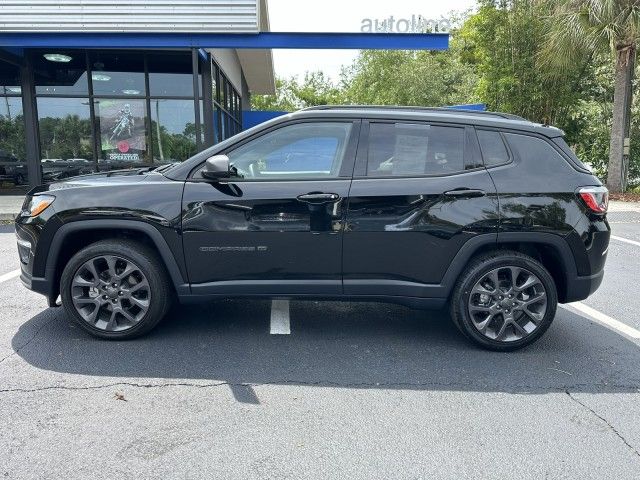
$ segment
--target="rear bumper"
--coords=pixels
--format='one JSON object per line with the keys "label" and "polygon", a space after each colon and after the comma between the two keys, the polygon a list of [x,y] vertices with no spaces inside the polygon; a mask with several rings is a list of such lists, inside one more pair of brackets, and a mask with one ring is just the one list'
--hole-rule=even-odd
{"label": "rear bumper", "polygon": [[577,276],[567,281],[566,295],[561,303],[568,303],[583,300],[587,298],[597,290],[601,284],[604,276],[604,270],[602,270],[594,275],[586,276]]}

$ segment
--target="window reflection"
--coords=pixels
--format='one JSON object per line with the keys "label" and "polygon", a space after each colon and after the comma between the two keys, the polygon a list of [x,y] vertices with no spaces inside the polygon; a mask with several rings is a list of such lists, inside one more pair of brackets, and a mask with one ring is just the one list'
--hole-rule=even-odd
{"label": "window reflection", "polygon": [[[34,68],[34,81],[37,94],[54,94],[77,95],[84,95],[88,94],[88,85],[86,67],[86,57],[84,52],[80,51],[68,51],[51,53],[44,52],[36,54],[33,58]],[[45,54],[49,59],[45,58]]]}
{"label": "window reflection", "polygon": [[196,153],[196,135],[194,105],[193,100],[183,100],[151,99],[151,110],[154,159],[154,163],[162,164],[185,160]]}
{"label": "window reflection", "polygon": [[41,166],[44,183],[60,180],[74,176],[89,173],[95,170],[95,162],[93,156],[90,113],[89,103],[87,99],[77,98],[64,98],[42,97],[37,99],[41,153]]}
{"label": "window reflection", "polygon": [[158,55],[154,54],[148,56],[149,83],[150,95],[155,96],[182,96],[193,97],[194,92],[193,87],[192,62],[190,53],[182,54],[164,54]]}
{"label": "window reflection", "polygon": [[144,64],[144,56],[138,53],[125,53],[121,52],[107,53],[90,53],[91,76],[94,95],[129,95],[133,96],[145,95]]}
{"label": "window reflection", "polygon": [[213,62],[211,67],[213,87],[213,108],[214,120],[213,122],[215,142],[228,138],[241,131],[241,123],[240,96],[233,86],[226,77]]}
{"label": "window reflection", "polygon": [[20,70],[18,66],[4,62],[0,62],[0,95],[21,95],[21,87]]}
{"label": "window reflection", "polygon": [[[216,143],[240,131],[240,101],[238,93],[224,74],[213,61],[198,59],[198,91],[194,93],[193,51],[154,52],[78,50],[67,49],[34,51],[28,55],[33,65],[40,138],[40,162],[44,179],[48,182],[94,171],[103,171],[183,161],[192,156],[206,143],[204,125],[214,125],[213,139]],[[17,68],[0,66],[0,96],[5,110],[0,109],[0,163],[22,163],[25,177],[16,175],[17,168],[0,170],[0,185],[4,188],[10,184],[26,182],[25,146],[20,104],[21,70]],[[213,105],[206,105],[202,100],[202,69],[212,68]],[[195,108],[199,108],[201,126],[197,135]],[[215,120],[205,119],[205,115],[211,115],[213,109]],[[8,126],[9,109],[12,125]],[[15,106],[5,107],[13,102]]]}
{"label": "window reflection", "polygon": [[0,193],[23,193],[28,187],[28,178],[25,154],[25,142],[24,121],[22,107],[22,101],[20,97],[6,97],[0,97]]}

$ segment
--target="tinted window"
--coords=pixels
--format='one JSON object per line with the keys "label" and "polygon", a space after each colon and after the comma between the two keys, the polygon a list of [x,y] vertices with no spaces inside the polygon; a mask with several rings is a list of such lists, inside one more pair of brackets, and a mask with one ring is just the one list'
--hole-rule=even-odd
{"label": "tinted window", "polygon": [[423,124],[398,123],[392,124],[375,124],[370,125],[367,176],[412,175],[427,175],[451,173],[464,170],[463,152],[464,148],[464,128],[436,126]]}
{"label": "tinted window", "polygon": [[74,51],[54,51],[34,55],[33,62],[35,89],[37,94],[48,94],[83,95],[88,94],[88,85],[86,67],[86,58],[84,52]]}
{"label": "tinted window", "polygon": [[148,56],[149,83],[150,95],[167,96],[193,96],[193,88],[192,59],[190,54],[165,54],[154,54]]}
{"label": "tinted window", "polygon": [[571,147],[566,143],[565,139],[561,137],[556,137],[558,138],[554,138],[554,141],[563,151],[566,154],[571,158],[578,168],[582,170],[587,173],[592,173],[591,169],[581,161]]}
{"label": "tinted window", "polygon": [[345,151],[351,127],[350,123],[328,123],[309,123],[287,126],[266,134],[234,150],[228,154],[231,164],[236,167],[241,175],[248,179],[261,179],[265,180],[299,178],[317,178],[338,176]]}
{"label": "tinted window", "polygon": [[19,67],[5,62],[0,62],[0,95],[21,95],[21,86],[20,71]]}
{"label": "tinted window", "polygon": [[137,53],[124,53],[120,52],[108,53],[100,52],[98,53],[92,53],[90,57],[93,91],[95,95],[145,95],[144,60],[143,56]]}
{"label": "tinted window", "polygon": [[52,182],[79,175],[93,172],[96,168],[93,152],[89,101],[82,98],[42,97],[37,100],[41,154],[41,166],[44,183]]}
{"label": "tinted window", "polygon": [[[22,109],[22,99],[18,97],[0,97],[0,195],[5,193],[16,194],[24,193],[28,188],[28,180],[25,150],[25,136],[24,119]],[[1,62],[0,69],[4,66]]]}
{"label": "tinted window", "polygon": [[485,166],[492,166],[507,163],[509,160],[509,155],[506,147],[499,132],[484,130],[477,130],[477,134],[481,149]]}
{"label": "tinted window", "polygon": [[569,163],[546,140],[536,137],[524,135],[505,133],[505,137],[512,151],[523,161],[528,162],[536,167],[536,172],[540,175],[556,176],[563,171],[569,171],[573,170]]}
{"label": "tinted window", "polygon": [[185,160],[196,153],[196,136],[194,104],[193,100],[161,99],[151,99],[151,131],[153,138],[154,165]]}

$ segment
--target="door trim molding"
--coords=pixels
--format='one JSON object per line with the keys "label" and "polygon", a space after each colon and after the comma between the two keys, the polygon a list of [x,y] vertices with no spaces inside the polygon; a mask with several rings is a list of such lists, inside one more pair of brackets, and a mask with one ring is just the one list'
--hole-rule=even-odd
{"label": "door trim molding", "polygon": [[339,278],[334,280],[244,280],[222,281],[210,282],[191,285],[191,291],[193,295],[227,295],[231,296],[260,295],[338,295],[342,294],[342,282]]}

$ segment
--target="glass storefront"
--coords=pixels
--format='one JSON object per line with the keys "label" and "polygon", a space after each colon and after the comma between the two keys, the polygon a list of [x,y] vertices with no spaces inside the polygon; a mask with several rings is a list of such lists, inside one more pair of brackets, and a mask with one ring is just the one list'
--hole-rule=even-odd
{"label": "glass storefront", "polygon": [[38,121],[40,142],[42,178],[45,183],[54,181],[94,171],[92,132],[92,128],[89,103],[87,98],[39,97],[37,101]]}
{"label": "glass storefront", "polygon": [[[26,99],[22,98],[21,66],[0,60],[0,193],[24,193],[30,186],[27,164],[32,170],[33,183],[50,182],[82,174],[183,161],[203,149],[241,131],[241,97],[209,54],[195,51],[152,51],[82,50],[65,50],[27,51],[22,61],[33,82]],[[23,116],[23,103],[31,108]],[[194,65],[199,68],[194,76]]]}
{"label": "glass storefront", "polygon": [[20,68],[7,62],[0,61],[0,194],[20,194],[25,192],[28,188],[29,179],[27,169],[25,149],[25,134],[23,110],[21,94],[21,87]]}
{"label": "glass storefront", "polygon": [[[195,108],[199,99],[194,97],[192,66],[192,52],[165,52],[161,54],[137,52],[107,51],[56,51],[52,61],[50,53],[34,53],[36,93],[40,128],[43,180],[50,181],[79,171],[83,173],[162,164],[184,160],[197,152]],[[75,95],[85,93],[82,98]]]}
{"label": "glass storefront", "polygon": [[196,153],[196,139],[195,118],[192,102],[188,100],[172,99],[151,99],[151,119],[154,154],[154,163],[171,163],[191,156]]}
{"label": "glass storefront", "polygon": [[211,73],[212,79],[213,96],[214,134],[216,139],[225,139],[238,133],[242,130],[242,123],[240,95],[218,66],[213,61]]}

